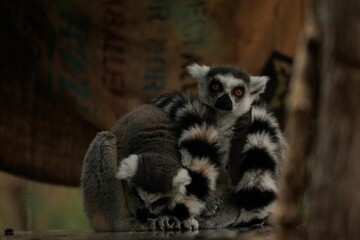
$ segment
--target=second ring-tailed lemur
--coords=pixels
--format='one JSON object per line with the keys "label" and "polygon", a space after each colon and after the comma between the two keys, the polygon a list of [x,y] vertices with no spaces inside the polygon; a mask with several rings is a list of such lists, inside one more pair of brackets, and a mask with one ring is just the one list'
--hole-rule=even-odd
{"label": "second ring-tailed lemur", "polygon": [[[222,221],[228,223],[221,226],[239,226],[261,224],[271,214],[276,196],[281,173],[281,169],[285,148],[285,143],[276,118],[259,99],[260,94],[264,91],[269,78],[265,76],[252,76],[238,68],[230,66],[219,66],[211,67],[194,64],[188,67],[188,71],[198,82],[198,98],[194,100],[180,93],[168,94],[157,98],[153,101],[154,105],[163,109],[178,127],[179,146],[184,166],[189,159],[193,159],[194,151],[198,153],[200,148],[205,151],[201,142],[183,142],[183,137],[193,134],[191,126],[200,125],[205,127],[208,123],[217,130],[221,144],[220,152],[223,153],[221,159],[218,159],[222,167],[222,177],[228,177],[230,189],[227,193],[228,204],[234,209],[238,209],[232,220],[224,219],[220,220],[216,219],[216,215],[202,222],[202,227],[206,228],[219,227],[218,223]],[[207,118],[192,117],[193,109],[202,107]],[[227,214],[221,212],[217,214],[226,218]],[[225,207],[222,211],[229,211]]]}
{"label": "second ring-tailed lemur", "polygon": [[[212,199],[212,191],[215,187],[215,183],[219,162],[210,161],[220,159],[220,155],[213,156],[219,147],[217,132],[210,126],[200,126],[198,134],[190,136],[183,135],[183,140],[202,141],[214,150],[187,162],[184,167],[180,162],[177,146],[177,140],[171,120],[163,111],[151,105],[144,105],[132,111],[121,118],[111,130],[99,133],[91,143],[85,157],[82,177],[85,211],[94,230],[101,231],[184,229],[183,230],[198,229],[198,224],[194,217],[204,214],[208,215],[214,213],[217,207],[216,199]],[[193,109],[195,114],[206,112],[201,109]],[[116,178],[124,180],[122,185]],[[135,216],[139,221],[129,218]],[[198,118],[207,118],[204,114]],[[150,221],[150,226],[145,225]]]}

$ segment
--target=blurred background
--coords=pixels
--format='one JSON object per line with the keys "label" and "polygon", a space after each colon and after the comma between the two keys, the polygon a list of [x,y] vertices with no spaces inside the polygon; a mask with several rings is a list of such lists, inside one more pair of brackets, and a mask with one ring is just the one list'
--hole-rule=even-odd
{"label": "blurred background", "polygon": [[41,230],[60,229],[83,230],[90,229],[83,210],[79,182],[83,158],[89,144],[97,132],[109,129],[122,114],[162,93],[177,90],[189,92],[196,92],[196,83],[183,69],[192,62],[211,65],[220,64],[230,64],[238,66],[255,75],[265,74],[271,77],[265,98],[283,126],[284,120],[284,98],[287,92],[295,49],[304,20],[305,1],[258,0],[186,0],[182,1],[162,0],[104,0],[100,1],[74,0],[1,0],[0,5],[0,194],[0,230],[11,228],[18,230]]}

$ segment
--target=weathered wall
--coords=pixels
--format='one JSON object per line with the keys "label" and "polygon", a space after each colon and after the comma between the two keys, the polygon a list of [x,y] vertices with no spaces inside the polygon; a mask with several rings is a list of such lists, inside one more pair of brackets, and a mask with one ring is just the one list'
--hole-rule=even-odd
{"label": "weathered wall", "polygon": [[131,1],[123,0],[89,1],[82,0],[66,1],[56,0],[50,1],[40,0],[18,1],[5,0],[0,3],[1,18],[0,29],[2,36],[0,40],[1,62],[0,71],[0,169],[23,176],[44,181],[62,184],[77,185],[85,151],[97,131],[108,129],[123,113],[161,93],[174,90],[195,91],[195,82],[183,71],[186,65],[193,62],[209,64],[235,64],[254,74],[266,73],[272,77],[266,98],[281,116],[283,100],[291,70],[291,63],[298,34],[301,28],[304,7],[302,1],[266,1],[238,0],[215,1],[190,0],[182,1],[158,0]]}

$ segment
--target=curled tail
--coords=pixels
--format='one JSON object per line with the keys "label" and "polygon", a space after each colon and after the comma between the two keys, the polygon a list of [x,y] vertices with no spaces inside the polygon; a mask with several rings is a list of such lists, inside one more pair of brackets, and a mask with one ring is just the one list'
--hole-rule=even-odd
{"label": "curled tail", "polygon": [[240,179],[237,184],[233,189],[233,199],[242,210],[239,218],[237,222],[240,225],[251,225],[263,222],[272,212],[278,189],[278,183],[281,172],[280,168],[285,149],[285,143],[276,118],[264,106],[258,105],[254,105],[251,111],[251,124],[245,138],[245,143],[242,152],[242,156],[239,165],[239,173]]}
{"label": "curled tail", "polygon": [[186,194],[182,199],[178,199],[177,204],[173,209],[188,209],[190,218],[199,215],[206,207],[207,200],[211,198],[216,187],[216,181],[219,173],[220,161],[222,157],[222,153],[219,146],[220,142],[219,135],[215,126],[215,122],[211,117],[210,109],[201,102],[181,93],[176,93],[161,96],[153,101],[154,105],[163,109],[173,121],[178,135],[178,146],[181,154],[182,164],[188,171],[192,180],[190,184],[186,186]]}

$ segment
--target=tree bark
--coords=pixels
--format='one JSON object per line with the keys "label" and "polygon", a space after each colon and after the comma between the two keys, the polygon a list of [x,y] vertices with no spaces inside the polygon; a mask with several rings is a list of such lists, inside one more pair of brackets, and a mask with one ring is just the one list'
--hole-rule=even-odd
{"label": "tree bark", "polygon": [[321,56],[319,63],[320,86],[319,99],[319,116],[316,123],[317,131],[316,148],[314,153],[316,157],[310,187],[309,239],[360,239],[360,193],[358,184],[360,183],[360,64],[360,1],[356,0],[347,1],[325,0],[314,1],[314,14],[319,33],[321,46]]}
{"label": "tree bark", "polygon": [[[309,187],[309,211],[307,235],[309,240],[328,239],[360,239],[360,194],[358,184],[360,180],[360,50],[360,1],[314,0],[310,8],[310,18],[306,26],[304,39],[300,47],[292,83],[293,89],[290,99],[296,99],[293,103],[289,104],[288,135],[290,144],[289,163],[286,168],[285,183],[281,191],[279,210],[277,214],[279,226],[278,231],[278,239],[296,239],[300,237],[296,230],[296,226],[299,221],[299,197],[304,190],[306,173],[304,174],[309,157],[313,155],[314,163],[311,167],[311,177]],[[310,137],[309,131],[313,125],[314,136]],[[297,104],[305,101],[305,105]]]}

